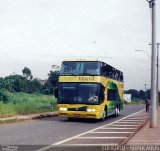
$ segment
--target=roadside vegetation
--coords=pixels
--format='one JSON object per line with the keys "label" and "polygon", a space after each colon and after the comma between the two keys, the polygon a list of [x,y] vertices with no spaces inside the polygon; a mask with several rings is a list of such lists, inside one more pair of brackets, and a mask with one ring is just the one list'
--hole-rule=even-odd
{"label": "roadside vegetation", "polygon": [[[130,90],[125,90],[124,93],[127,94],[131,94],[131,102],[129,103],[126,102],[126,104],[144,104],[145,102],[145,98],[146,98],[150,99],[151,97],[151,89],[147,89],[146,92],[143,90],[139,90],[139,91],[135,89],[128,89]],[[158,96],[159,100],[158,100],[160,104],[160,92],[158,92],[159,98]]]}
{"label": "roadside vegetation", "polygon": [[38,93],[32,94],[22,93],[11,93],[4,91],[2,92],[6,92],[7,95],[8,93],[8,101],[6,102],[0,101],[0,118],[4,117],[8,117],[18,115],[24,115],[36,113],[46,112],[50,112],[55,110],[56,100],[52,95],[46,95]]}
{"label": "roadside vegetation", "polygon": [[144,104],[144,101],[142,100],[134,100],[130,102],[124,101],[125,106],[126,105],[137,105]]}
{"label": "roadside vegetation", "polygon": [[4,77],[5,78],[0,77],[0,118],[7,117],[9,117],[17,115],[23,115],[37,113],[46,112],[55,110],[56,100],[53,96],[53,91],[57,84],[59,73],[58,71],[53,71],[51,70],[48,74],[48,79],[44,80],[39,79],[37,78],[33,78],[32,74],[30,69],[26,67],[22,70],[22,75],[17,74],[11,75]]}

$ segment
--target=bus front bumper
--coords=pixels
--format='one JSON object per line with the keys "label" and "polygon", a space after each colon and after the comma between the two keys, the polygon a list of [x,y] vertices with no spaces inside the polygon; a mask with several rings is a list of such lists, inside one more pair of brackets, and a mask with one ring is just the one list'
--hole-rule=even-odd
{"label": "bus front bumper", "polygon": [[58,111],[58,115],[61,117],[65,117],[80,118],[84,118],[99,119],[100,118],[97,112],[90,112],[84,111],[86,112],[82,111],[84,112],[80,111]]}

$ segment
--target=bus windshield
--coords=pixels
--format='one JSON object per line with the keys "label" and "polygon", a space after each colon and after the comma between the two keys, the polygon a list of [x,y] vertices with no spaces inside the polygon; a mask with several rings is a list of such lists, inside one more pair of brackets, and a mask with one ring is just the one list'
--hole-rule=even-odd
{"label": "bus windshield", "polygon": [[89,75],[87,76],[94,75],[100,75],[100,62],[93,61],[87,62],[80,62],[66,61],[65,63],[65,60],[62,64],[61,68],[60,75],[86,75],[84,76]]}
{"label": "bus windshield", "polygon": [[58,103],[67,104],[99,104],[101,102],[100,91],[100,84],[96,83],[61,83],[59,86],[59,94]]}

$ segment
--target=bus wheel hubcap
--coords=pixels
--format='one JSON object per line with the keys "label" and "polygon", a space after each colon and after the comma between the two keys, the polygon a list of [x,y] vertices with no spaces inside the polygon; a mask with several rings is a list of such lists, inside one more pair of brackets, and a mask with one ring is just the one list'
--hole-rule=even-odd
{"label": "bus wheel hubcap", "polygon": [[107,118],[106,117],[106,111],[104,111],[103,114],[103,119]]}
{"label": "bus wheel hubcap", "polygon": [[120,109],[116,108],[116,116],[120,115],[119,114],[119,110]]}

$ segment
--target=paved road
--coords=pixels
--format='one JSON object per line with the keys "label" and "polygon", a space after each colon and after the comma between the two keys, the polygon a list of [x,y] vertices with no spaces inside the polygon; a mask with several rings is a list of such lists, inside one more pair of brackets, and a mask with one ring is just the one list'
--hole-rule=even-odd
{"label": "paved road", "polygon": [[66,120],[65,118],[55,117],[46,118],[38,120],[33,120],[15,123],[9,124],[4,124],[0,125],[0,144],[21,145],[49,145],[63,140],[68,138],[90,130],[99,127],[117,120],[142,109],[144,109],[144,106],[142,105],[137,106],[133,105],[134,106],[126,106],[119,117],[108,117],[106,121],[104,122],[97,121],[93,120],[82,120],[82,119],[71,121]]}

